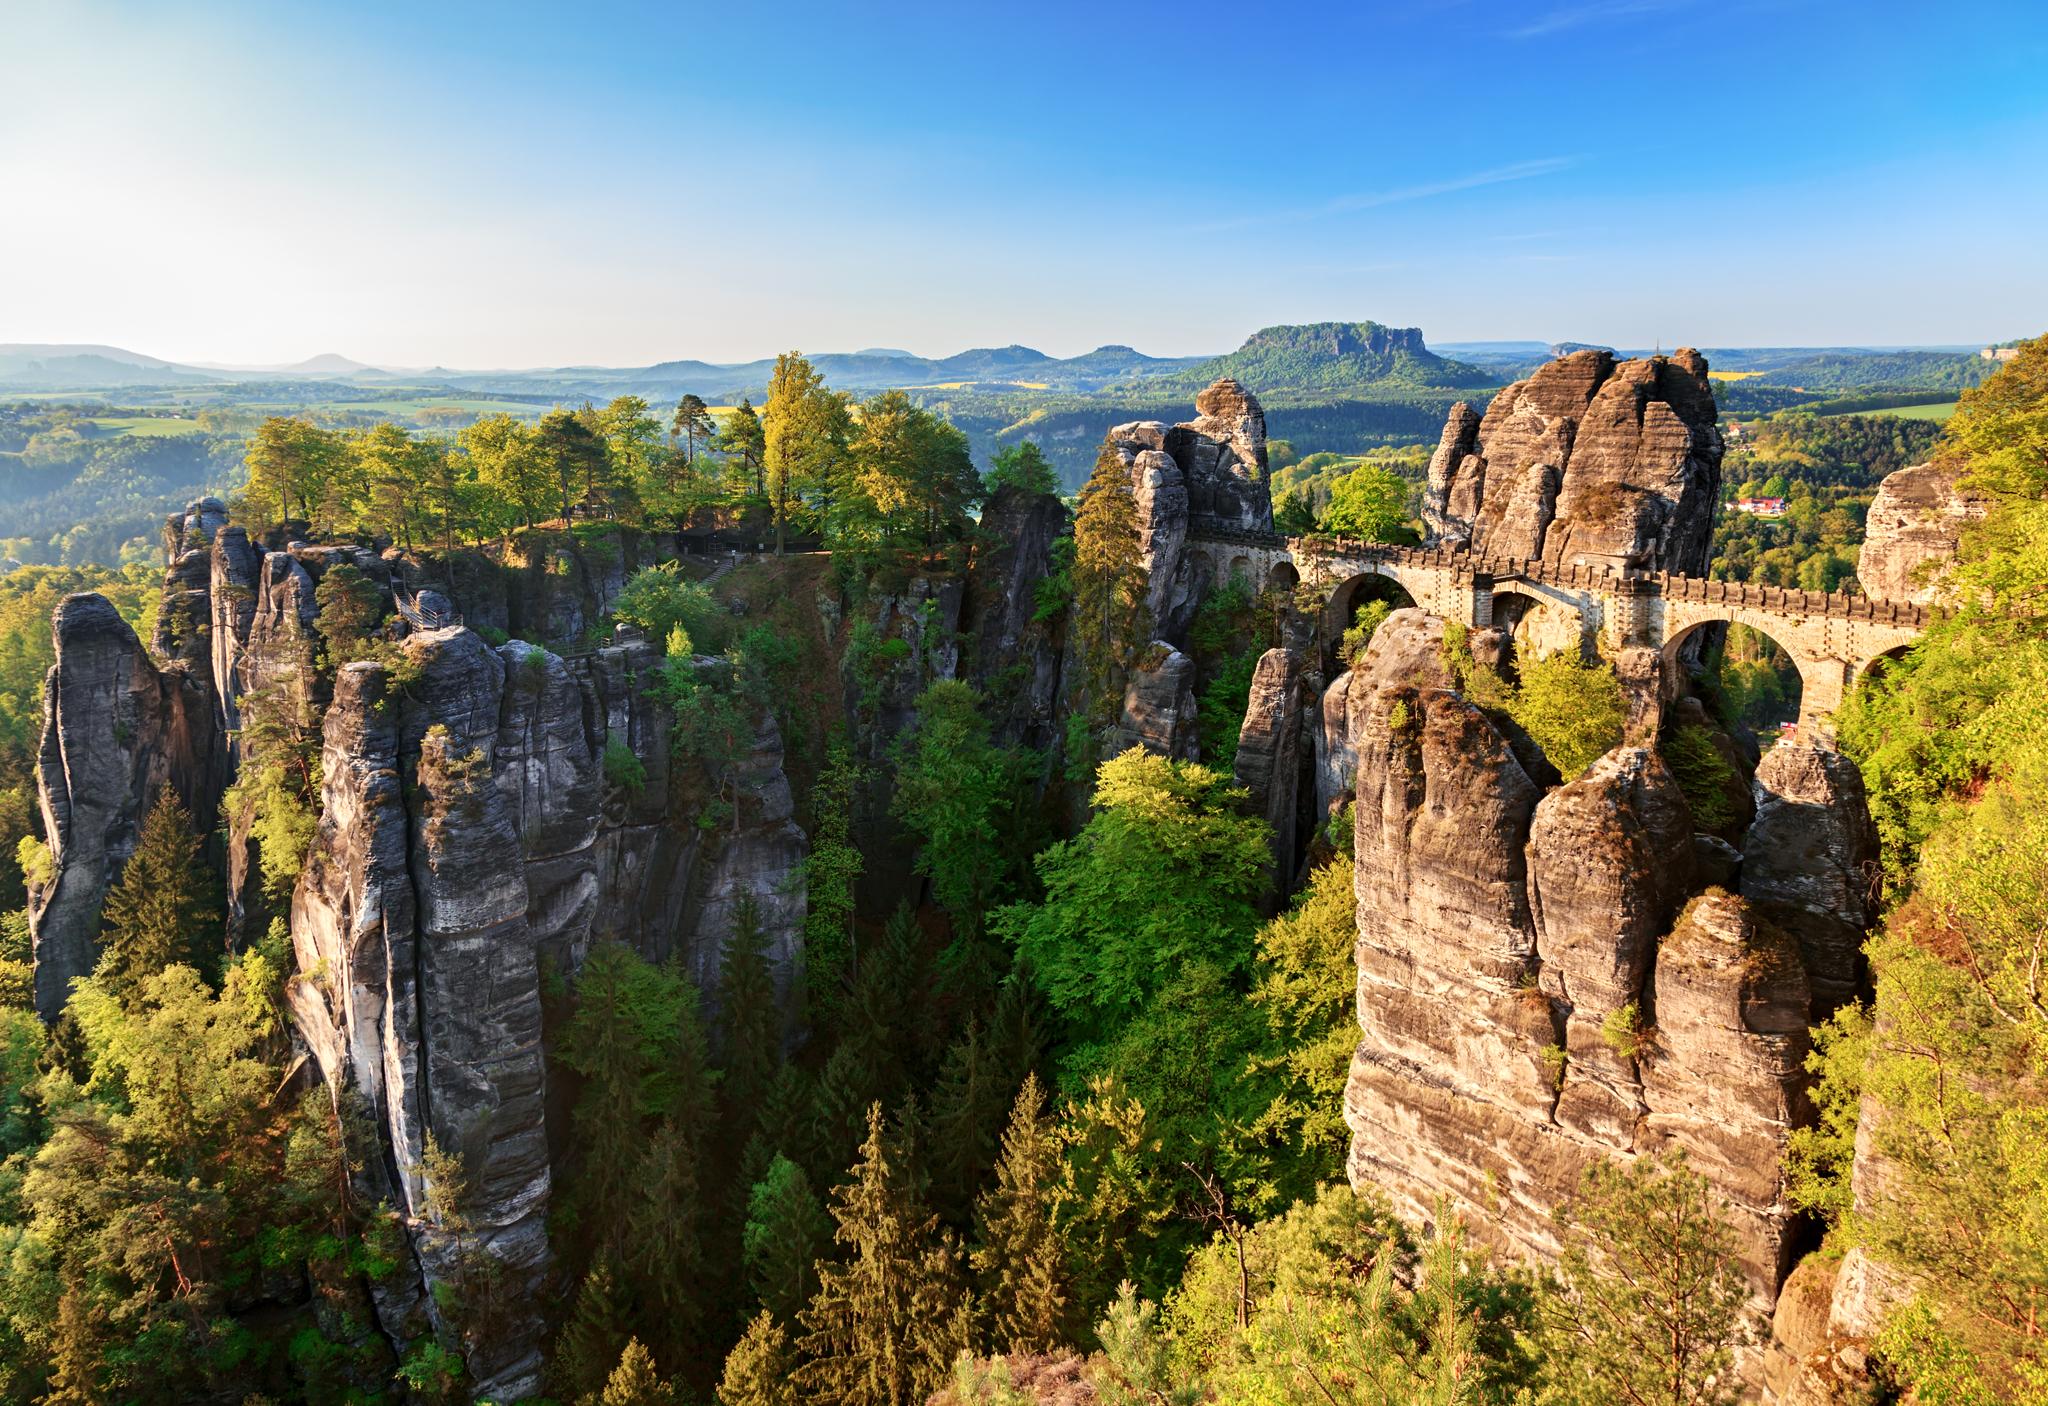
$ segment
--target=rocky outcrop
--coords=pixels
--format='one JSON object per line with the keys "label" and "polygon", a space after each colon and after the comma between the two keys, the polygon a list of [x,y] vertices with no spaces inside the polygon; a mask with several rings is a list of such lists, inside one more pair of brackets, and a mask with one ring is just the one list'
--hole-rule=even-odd
{"label": "rocky outcrop", "polygon": [[1654,983],[1655,1030],[1639,1063],[1647,1114],[1641,1146],[1646,1150],[1670,1141],[1685,1149],[1690,1164],[1713,1182],[1733,1222],[1752,1283],[1773,1292],[1791,1267],[1796,1221],[1784,1195],[1783,1156],[1790,1132],[1810,1120],[1805,1069],[1810,992],[1797,944],[1741,899],[1711,890],[1695,899],[1657,950]]}
{"label": "rocky outcrop", "polygon": [[1927,463],[1897,470],[1884,478],[1867,514],[1865,538],[1858,557],[1857,576],[1865,594],[1879,600],[1933,603],[1942,593],[1947,565],[1957,557],[1962,530],[1987,512],[1989,499],[1960,485],[1958,471],[1945,465]]}
{"label": "rocky outcrop", "polygon": [[[411,1225],[419,1294],[385,1293],[386,1329],[402,1342],[417,1310],[439,1321],[466,1252],[488,1255],[503,1278],[510,1325],[466,1346],[478,1392],[510,1399],[532,1394],[539,1386],[540,1292],[548,1262],[545,1222],[551,1181],[544,1121],[539,972],[513,788],[494,778],[506,681],[503,663],[471,631],[455,629],[417,633],[405,646],[418,680],[395,691],[382,664],[363,662],[342,668],[324,725],[322,818],[293,903],[291,926],[300,974],[289,991],[297,1026],[331,1084],[359,1092],[379,1133],[381,1156],[369,1165],[374,1191],[392,1197]],[[443,1232],[442,1209],[452,1188],[429,1183],[429,1144],[454,1160],[467,1187],[458,1210],[472,1227],[467,1244]]]}
{"label": "rocky outcrop", "polygon": [[1513,557],[1705,575],[1723,448],[1705,361],[1693,350],[1617,364],[1611,353],[1588,349],[1557,359],[1497,395],[1477,423],[1469,406],[1454,407],[1430,467],[1424,502],[1424,524],[1435,541],[1469,543],[1475,551]]}
{"label": "rocky outcrop", "polygon": [[1251,809],[1269,825],[1272,862],[1267,872],[1267,906],[1276,907],[1284,898],[1296,870],[1306,830],[1314,825],[1304,808],[1312,803],[1314,749],[1306,734],[1314,724],[1308,709],[1309,681],[1300,652],[1276,647],[1263,653],[1255,667],[1234,761],[1234,781],[1249,792]]}
{"label": "rocky outcrop", "polygon": [[1362,1033],[1345,1092],[1353,1184],[1380,1187],[1405,1213],[1426,1217],[1446,1195],[1516,1253],[1541,1258],[1558,1251],[1553,1211],[1572,1197],[1589,1165],[1681,1145],[1733,1205],[1753,1256],[1746,1264],[1760,1305],[1768,1305],[1785,1270],[1793,1223],[1777,1174],[1789,1129],[1806,1116],[1802,1067],[1808,990],[1797,943],[1743,901],[1721,892],[1693,901],[1695,833],[1684,795],[1654,750],[1617,747],[1571,783],[1545,790],[1498,724],[1460,695],[1441,656],[1442,622],[1410,609],[1384,622],[1350,676],[1346,738],[1355,751],[1358,1018]]}
{"label": "rocky outcrop", "polygon": [[1755,774],[1756,814],[1745,841],[1741,893],[1797,939],[1815,1000],[1816,1020],[1855,996],[1863,978],[1863,936],[1877,916],[1879,846],[1859,768],[1829,745],[1806,746],[1781,741],[1765,755]]}
{"label": "rocky outcrop", "polygon": [[1110,429],[1105,446],[1127,467],[1136,501],[1141,553],[1148,573],[1148,604],[1156,637],[1178,644],[1185,642],[1185,633],[1210,583],[1202,577],[1206,559],[1186,552],[1191,525],[1210,530],[1271,531],[1271,504],[1265,480],[1266,440],[1263,412],[1256,398],[1236,381],[1224,378],[1197,396],[1198,418],[1172,427],[1157,421],[1132,422]]}
{"label": "rocky outcrop", "polygon": [[1348,669],[1327,686],[1318,704],[1319,724],[1312,729],[1315,754],[1315,816],[1318,822],[1334,813],[1353,796],[1356,756],[1349,734],[1349,705],[1350,673]]}
{"label": "rocky outcrop", "polygon": [[1155,641],[1129,677],[1111,749],[1112,754],[1137,746],[1175,760],[1194,760],[1199,752],[1197,707],[1194,688],[1195,668],[1192,658],[1162,641]]}
{"label": "rocky outcrop", "polygon": [[[38,792],[51,863],[47,877],[31,876],[29,899],[36,1007],[46,1020],[55,1019],[69,995],[71,982],[96,966],[103,900],[135,847],[143,818],[167,784],[203,829],[217,811],[227,767],[211,689],[204,674],[195,676],[184,657],[160,669],[112,604],[97,593],[66,596],[52,616],[55,658],[44,685],[44,723],[38,765]],[[182,570],[173,584],[191,623]],[[194,647],[185,635],[177,634],[181,657]]]}
{"label": "rocky outcrop", "polygon": [[1061,684],[1061,649],[1046,623],[1038,620],[1038,587],[1052,573],[1054,544],[1068,533],[1071,513],[1055,495],[1029,493],[1008,485],[996,491],[982,512],[961,620],[962,631],[974,639],[969,675],[994,715],[998,740],[1046,749],[1054,742]]}

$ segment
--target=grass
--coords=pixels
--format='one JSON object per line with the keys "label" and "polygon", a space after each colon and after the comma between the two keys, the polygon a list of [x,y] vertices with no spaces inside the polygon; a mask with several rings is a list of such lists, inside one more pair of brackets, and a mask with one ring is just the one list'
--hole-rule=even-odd
{"label": "grass", "polygon": [[124,433],[137,437],[174,437],[203,433],[201,427],[191,419],[176,419],[165,417],[133,416],[94,416],[92,422],[103,430]]}
{"label": "grass", "polygon": [[1863,412],[1870,415],[1936,422],[1946,421],[1957,409],[1957,400],[1933,404],[1899,407]]}
{"label": "grass", "polygon": [[1767,374],[1761,371],[1728,371],[1710,370],[1708,374],[1710,379],[1731,382],[1740,381]]}

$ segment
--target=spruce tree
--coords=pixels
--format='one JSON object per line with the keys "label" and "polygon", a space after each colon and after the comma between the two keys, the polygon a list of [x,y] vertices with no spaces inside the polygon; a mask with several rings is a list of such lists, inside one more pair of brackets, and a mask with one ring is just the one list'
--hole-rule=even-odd
{"label": "spruce tree", "polygon": [[652,1354],[636,1338],[629,1340],[598,1399],[601,1406],[675,1406],[677,1398],[672,1386],[658,1374]]}
{"label": "spruce tree", "polygon": [[785,1061],[770,1084],[758,1115],[757,1130],[744,1147],[740,1165],[740,1184],[748,1188],[761,1179],[777,1156],[785,1156],[811,1171],[818,1170],[821,1159],[818,1102],[810,1081],[796,1064]]}
{"label": "spruce tree", "polygon": [[211,912],[209,879],[188,814],[168,785],[161,789],[143,825],[137,846],[105,900],[101,958],[94,976],[125,1006],[132,1006],[144,985],[172,962],[192,962],[196,939]]}
{"label": "spruce tree", "polygon": [[964,1225],[983,1180],[993,1163],[1010,1088],[976,1021],[949,1047],[933,1091],[931,1167],[935,1204],[943,1218]]}
{"label": "spruce tree", "polygon": [[1061,1187],[1061,1148],[1059,1134],[1044,1108],[1044,1093],[1035,1075],[1028,1077],[1016,1100],[996,1171],[997,1181],[976,1202],[977,1245],[972,1257],[993,1346],[1003,1353],[1050,1352],[1060,1344],[1068,1303],[1065,1246],[1054,1220]]}
{"label": "spruce tree", "polygon": [[798,1398],[792,1380],[792,1365],[787,1329],[765,1308],[749,1324],[741,1339],[728,1354],[716,1395],[719,1406],[797,1406]]}
{"label": "spruce tree", "polygon": [[749,897],[739,903],[731,936],[721,956],[720,973],[719,1066],[723,1072],[721,1090],[731,1146],[744,1147],[756,1131],[771,1087],[782,1061],[781,1016],[755,904]]}
{"label": "spruce tree", "polygon": [[1099,728],[1114,720],[1121,705],[1126,676],[1150,633],[1147,602],[1149,586],[1129,469],[1112,446],[1105,443],[1080,498],[1075,521],[1074,607],[1073,622],[1084,666],[1091,717]]}
{"label": "spruce tree", "polygon": [[558,1332],[550,1373],[555,1392],[565,1400],[578,1400],[594,1394],[602,1388],[613,1365],[618,1361],[626,1340],[626,1309],[618,1287],[615,1269],[610,1257],[600,1254],[586,1273],[579,1288],[569,1317]]}
{"label": "spruce tree", "polygon": [[669,1369],[678,1370],[691,1354],[704,1306],[699,1298],[705,1278],[698,1150],[694,1137],[673,1118],[664,1119],[647,1148],[640,1172],[635,1202],[627,1216],[621,1267],[633,1296],[642,1335]]}
{"label": "spruce tree", "polygon": [[812,827],[809,854],[803,863],[808,907],[804,924],[805,998],[813,1021],[834,1028],[843,1012],[856,959],[856,888],[864,867],[862,857],[852,838],[854,798],[866,775],[844,738],[834,739],[811,792]]}
{"label": "spruce tree", "polygon": [[955,1248],[936,1232],[936,1219],[904,1189],[898,1151],[885,1135],[881,1106],[869,1108],[866,1137],[849,1181],[834,1194],[832,1209],[842,1261],[822,1267],[820,1288],[801,1316],[803,1364],[794,1377],[805,1398],[834,1406],[905,1406],[923,1400],[944,1381],[956,1353],[967,1346],[966,1308]]}
{"label": "spruce tree", "polygon": [[750,1190],[741,1252],[748,1286],[761,1306],[783,1322],[792,1322],[817,1289],[817,1261],[831,1251],[833,1226],[803,1169],[787,1157],[777,1155],[765,1174]]}

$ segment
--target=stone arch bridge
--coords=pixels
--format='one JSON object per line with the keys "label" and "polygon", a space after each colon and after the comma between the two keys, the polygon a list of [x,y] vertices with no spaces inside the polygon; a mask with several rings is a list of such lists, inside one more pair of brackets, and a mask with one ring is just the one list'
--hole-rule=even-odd
{"label": "stone arch bridge", "polygon": [[1922,634],[1935,613],[1920,605],[1848,595],[1704,579],[1602,565],[1510,559],[1439,547],[1387,546],[1343,539],[1286,537],[1217,526],[1193,525],[1187,546],[1210,581],[1242,576],[1255,586],[1305,584],[1329,590],[1322,638],[1333,642],[1348,623],[1361,586],[1374,576],[1393,580],[1423,610],[1473,627],[1502,626],[1546,652],[1565,647],[1657,648],[1666,691],[1676,687],[1678,654],[1702,627],[1716,623],[1744,623],[1776,642],[1794,660],[1801,682],[1800,731],[1818,731],[1872,666],[1900,654]]}

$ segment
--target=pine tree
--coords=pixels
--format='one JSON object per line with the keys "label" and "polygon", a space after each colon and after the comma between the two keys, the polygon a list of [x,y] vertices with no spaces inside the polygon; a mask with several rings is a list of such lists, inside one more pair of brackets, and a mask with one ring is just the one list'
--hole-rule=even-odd
{"label": "pine tree", "polygon": [[671,1385],[657,1374],[653,1355],[635,1338],[628,1341],[599,1398],[600,1406],[675,1406],[676,1395]]}
{"label": "pine tree", "polygon": [[1099,728],[1113,721],[1121,704],[1125,678],[1150,632],[1147,602],[1149,584],[1129,471],[1113,447],[1105,444],[1081,494],[1075,520],[1074,623],[1084,664],[1091,714]]}
{"label": "pine tree", "polygon": [[1044,1093],[1035,1075],[1028,1077],[1017,1098],[1004,1139],[996,1182],[976,1203],[977,1246],[972,1256],[995,1349],[1007,1353],[1050,1352],[1061,1343],[1068,1301],[1064,1244],[1054,1221],[1061,1184],[1060,1138],[1044,1107]]}
{"label": "pine tree", "polygon": [[132,1006],[145,983],[173,962],[191,962],[197,938],[212,912],[211,886],[187,812],[167,785],[161,789],[146,819],[134,852],[105,900],[102,952],[95,975],[124,1006]]}
{"label": "pine tree", "polygon": [[785,1156],[777,1155],[763,1178],[754,1184],[749,1196],[742,1251],[748,1286],[760,1304],[780,1321],[792,1321],[817,1289],[817,1260],[830,1252],[833,1226],[802,1168]]}
{"label": "pine tree", "polygon": [[1737,1264],[1738,1238],[1717,1208],[1711,1183],[1687,1166],[1681,1153],[1640,1159],[1625,1169],[1601,1159],[1588,1169],[1579,1196],[1561,1216],[1566,1242],[1559,1290],[1545,1297],[1543,1317],[1548,1354],[1566,1379],[1567,1395],[1656,1406],[1716,1406],[1736,1400],[1737,1386],[1729,1369],[1735,1348],[1744,1338],[1742,1314],[1749,1290]]}
{"label": "pine tree", "polygon": [[744,1147],[740,1163],[740,1185],[748,1188],[763,1177],[777,1156],[786,1156],[808,1170],[816,1169],[821,1159],[817,1102],[810,1081],[796,1064],[785,1061],[771,1082],[759,1113],[757,1130]]}
{"label": "pine tree", "polygon": [[947,1051],[934,1090],[932,1169],[935,1203],[942,1217],[953,1223],[965,1223],[984,1178],[993,1164],[1010,1088],[977,1023],[972,1023]]}
{"label": "pine tree", "polygon": [[763,475],[765,440],[762,423],[749,398],[744,397],[719,425],[714,448],[728,457],[728,483],[733,490],[744,493],[750,490],[755,498],[766,498],[766,487]]}
{"label": "pine tree", "polygon": [[797,1393],[792,1381],[792,1365],[787,1331],[771,1313],[764,1309],[749,1324],[741,1339],[728,1354],[716,1395],[719,1406],[797,1406]]}
{"label": "pine tree", "polygon": [[751,898],[744,898],[735,913],[734,929],[721,956],[719,991],[720,1000],[719,1051],[722,1096],[727,1113],[726,1126],[733,1145],[744,1147],[756,1130],[772,1083],[782,1062],[781,1017],[757,910]]}
{"label": "pine tree", "polygon": [[698,1150],[687,1130],[670,1118],[663,1120],[643,1158],[636,1201],[626,1219],[622,1266],[635,1303],[637,1323],[663,1363],[675,1371],[688,1359],[705,1308],[699,1297],[705,1278]]}
{"label": "pine tree", "polygon": [[1161,1146],[1151,1130],[1145,1108],[1106,1076],[1091,1080],[1085,1100],[1064,1110],[1060,1132],[1066,1151],[1056,1222],[1068,1248],[1074,1310],[1071,1327],[1084,1335],[1114,1299],[1121,1281],[1130,1279],[1155,1297],[1167,1287],[1151,1263],[1153,1248],[1172,1213],[1171,1192],[1159,1166]]}
{"label": "pine tree", "polygon": [[1005,1089],[1020,1087],[1027,1075],[1039,1072],[1046,1056],[1046,1033],[1051,1014],[1026,962],[1019,958],[1001,985],[989,1025],[989,1048]]}
{"label": "pine tree", "polygon": [[936,1233],[936,1220],[903,1188],[897,1151],[885,1136],[881,1106],[869,1108],[866,1137],[848,1183],[835,1192],[832,1210],[843,1261],[823,1267],[819,1291],[801,1316],[803,1365],[793,1374],[799,1390],[829,1406],[903,1406],[922,1401],[946,1378],[954,1355],[967,1346],[966,1309],[955,1248]]}
{"label": "pine tree", "polygon": [[570,1315],[557,1336],[550,1374],[555,1391],[565,1400],[576,1400],[599,1392],[612,1365],[618,1361],[626,1340],[626,1309],[618,1287],[615,1269],[610,1257],[600,1254],[582,1279]]}
{"label": "pine tree", "polygon": [[854,797],[865,776],[845,739],[834,739],[811,793],[812,829],[809,854],[804,863],[807,909],[804,927],[806,999],[813,1018],[832,1025],[841,1013],[855,962],[856,887],[864,867],[861,855],[852,838]]}

